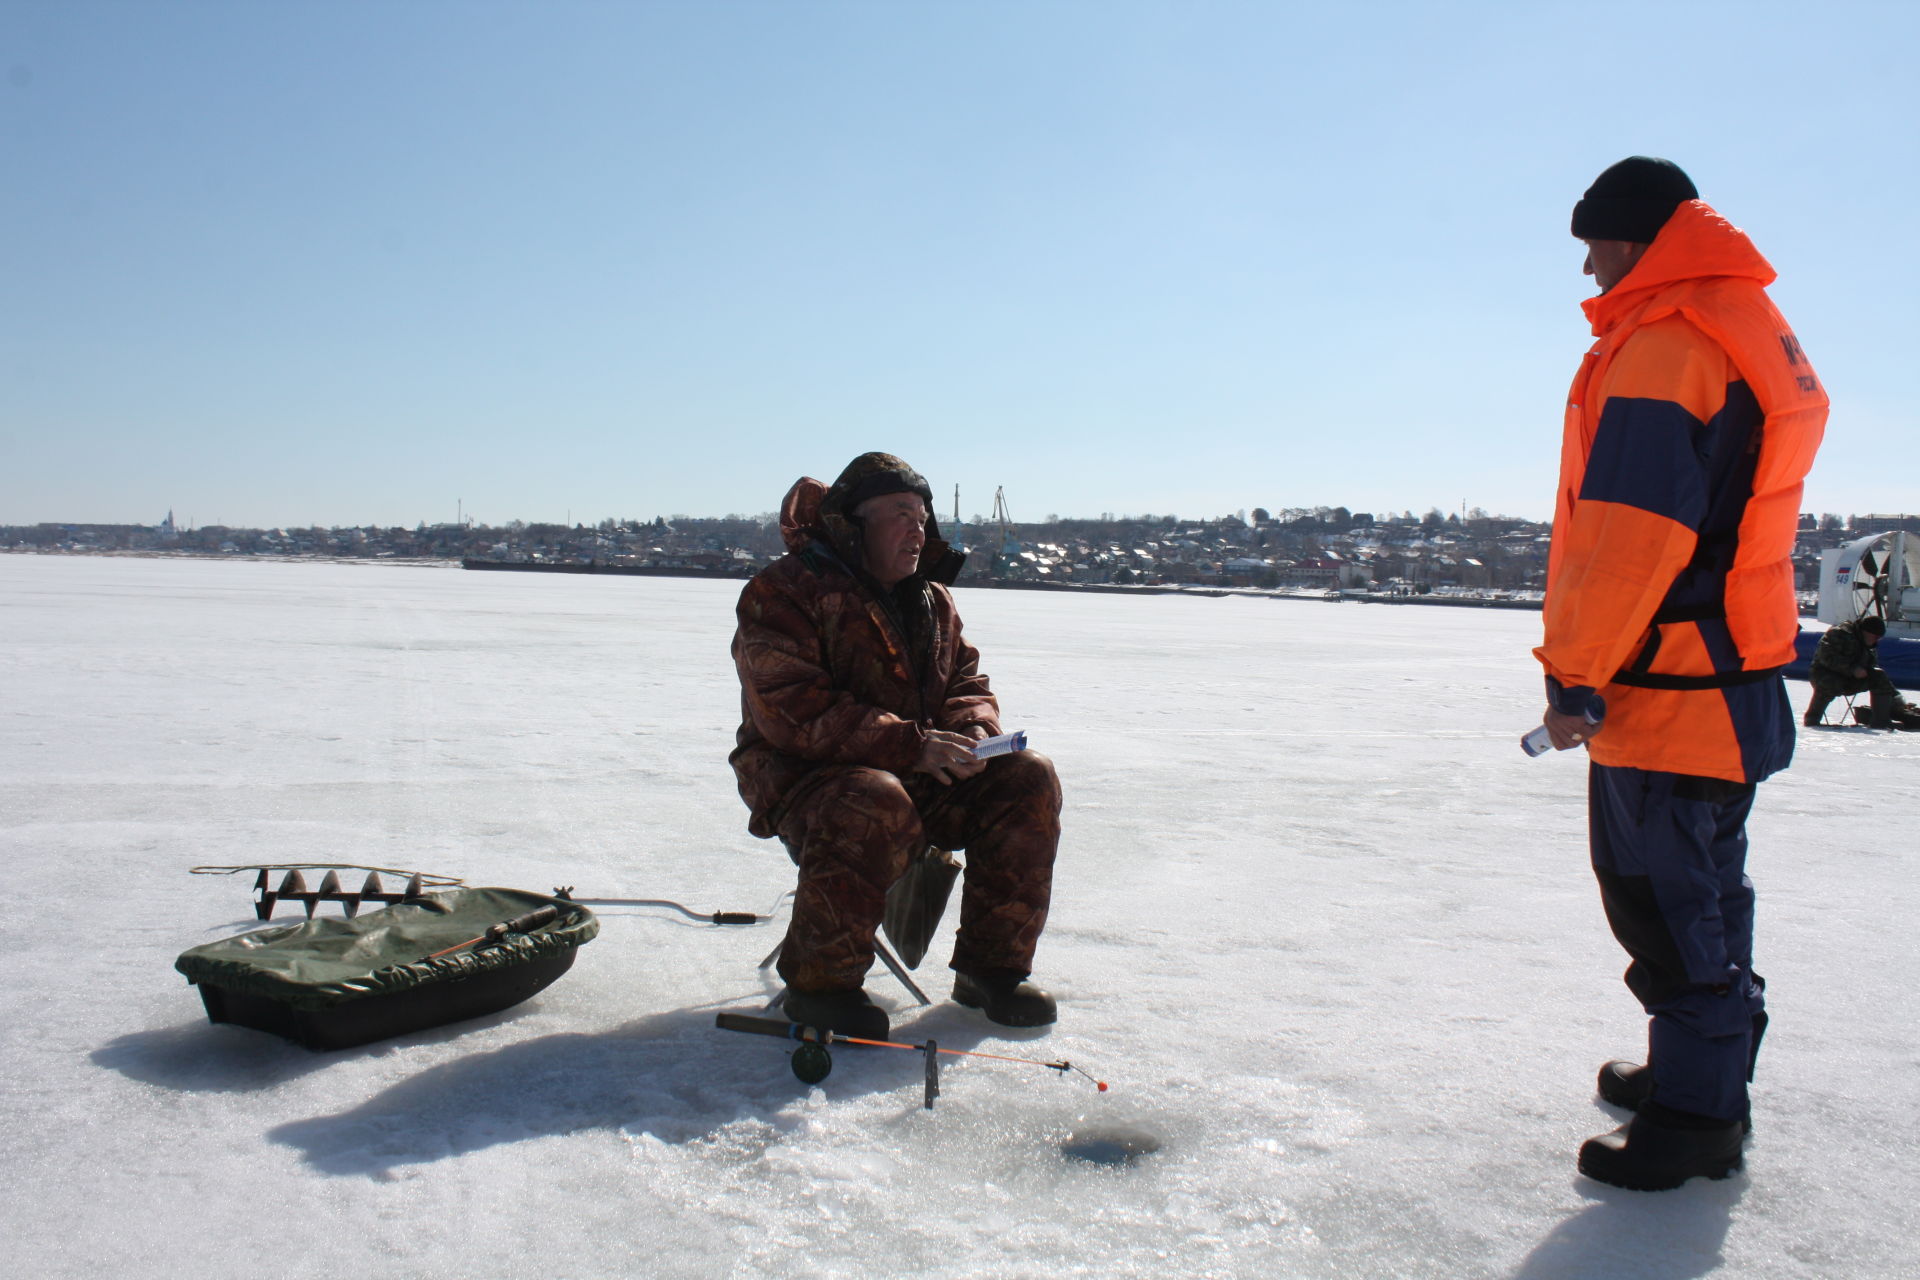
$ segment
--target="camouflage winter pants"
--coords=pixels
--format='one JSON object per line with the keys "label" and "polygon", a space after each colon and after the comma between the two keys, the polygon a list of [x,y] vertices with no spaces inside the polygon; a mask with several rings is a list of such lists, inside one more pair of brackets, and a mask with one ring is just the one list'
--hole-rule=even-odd
{"label": "camouflage winter pants", "polygon": [[781,820],[778,833],[800,867],[792,919],[777,969],[790,986],[811,991],[858,988],[875,957],[874,942],[888,889],[925,845],[965,852],[959,932],[951,967],[977,976],[999,969],[1028,973],[1048,914],[1052,870],[1060,829],[1061,792],[1052,764],[1045,756],[1029,751],[993,758],[981,773],[947,787],[924,773],[901,777],[876,769],[837,765],[814,775]]}

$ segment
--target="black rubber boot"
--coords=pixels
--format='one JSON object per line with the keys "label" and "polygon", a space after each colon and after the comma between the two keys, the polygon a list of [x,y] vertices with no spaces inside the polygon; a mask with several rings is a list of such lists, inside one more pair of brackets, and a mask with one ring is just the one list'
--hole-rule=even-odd
{"label": "black rubber boot", "polygon": [[1817,727],[1823,724],[1827,707],[1833,701],[1834,695],[1815,692],[1812,696],[1803,717],[1803,724],[1807,727]]}
{"label": "black rubber boot", "polygon": [[981,1009],[989,1020],[1001,1025],[1013,1027],[1037,1027],[1053,1024],[1057,1016],[1056,1002],[1048,993],[1026,980],[1026,975],[1015,972],[1001,971],[981,977],[957,972],[953,990],[953,1000],[964,1006]]}
{"label": "black rubber boot", "polygon": [[1589,1139],[1581,1147],[1577,1161],[1580,1172],[1597,1181],[1632,1190],[1657,1191],[1677,1188],[1696,1175],[1721,1180],[1742,1167],[1745,1132],[1740,1121],[1724,1121],[1672,1111],[1648,1100],[1630,1122],[1610,1133]]}
{"label": "black rubber boot", "polygon": [[1615,1059],[1603,1065],[1598,1074],[1597,1090],[1603,1102],[1635,1112],[1650,1097],[1653,1086],[1653,1075],[1649,1067]]}
{"label": "black rubber boot", "polygon": [[[1598,1074],[1597,1090],[1602,1102],[1637,1113],[1651,1096],[1655,1084],[1651,1067],[1616,1059],[1603,1065]],[[1756,1016],[1752,1053],[1757,1057],[1759,1036],[1764,1032],[1767,1017],[1764,1012]],[[1740,1121],[1743,1133],[1751,1133],[1751,1118],[1750,1113]],[[1749,1080],[1752,1074],[1750,1065]]]}
{"label": "black rubber boot", "polygon": [[890,1027],[886,1012],[874,1004],[863,989],[809,992],[789,987],[782,1001],[782,1010],[790,1021],[803,1026],[832,1031],[846,1036],[883,1040],[888,1039]]}

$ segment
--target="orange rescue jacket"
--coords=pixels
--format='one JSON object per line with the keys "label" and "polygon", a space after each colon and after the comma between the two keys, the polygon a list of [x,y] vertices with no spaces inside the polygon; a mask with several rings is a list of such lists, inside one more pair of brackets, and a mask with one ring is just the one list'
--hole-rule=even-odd
{"label": "orange rescue jacket", "polygon": [[1699,200],[1681,204],[1639,262],[1611,291],[1582,303],[1597,339],[1575,376],[1566,411],[1540,658],[1556,707],[1577,715],[1597,693],[1607,700],[1605,728],[1590,741],[1591,758],[1600,763],[1754,783],[1789,763],[1795,731],[1778,670],[1793,658],[1798,612],[1791,561],[1802,485],[1823,434],[1828,399],[1798,340],[1763,291],[1776,274],[1745,236]]}

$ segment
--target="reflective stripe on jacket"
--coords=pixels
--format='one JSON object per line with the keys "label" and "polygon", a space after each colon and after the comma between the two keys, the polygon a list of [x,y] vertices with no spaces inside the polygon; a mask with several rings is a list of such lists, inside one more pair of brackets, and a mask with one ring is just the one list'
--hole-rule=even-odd
{"label": "reflective stripe on jacket", "polygon": [[1786,766],[1794,731],[1777,670],[1793,659],[1798,612],[1791,561],[1802,485],[1824,431],[1827,397],[1797,339],[1763,291],[1776,274],[1743,234],[1698,200],[1681,205],[1631,272],[1607,293],[1583,303],[1598,338],[1576,375],[1567,405],[1540,658],[1561,710],[1577,713],[1596,692],[1607,700],[1606,728],[1589,745],[1597,763],[1752,782]]}

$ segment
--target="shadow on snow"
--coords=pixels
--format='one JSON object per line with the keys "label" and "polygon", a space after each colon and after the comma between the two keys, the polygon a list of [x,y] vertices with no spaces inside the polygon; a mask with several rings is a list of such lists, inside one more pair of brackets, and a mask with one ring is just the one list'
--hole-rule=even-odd
{"label": "shadow on snow", "polygon": [[[552,1034],[465,1055],[422,1070],[345,1111],[276,1125],[265,1136],[300,1151],[305,1165],[329,1175],[388,1178],[397,1167],[428,1163],[504,1144],[598,1129],[645,1133],[675,1145],[706,1139],[737,1119],[758,1118],[783,1128],[800,1120],[780,1114],[811,1091],[789,1070],[790,1045],[774,1038],[720,1031],[712,1023],[718,1007],[757,1013],[759,1004],[728,1003],[643,1017],[606,1032]],[[203,1024],[119,1036],[90,1055],[96,1064],[150,1084],[188,1092],[261,1093],[343,1062],[403,1053],[411,1047],[449,1041],[468,1031],[511,1021],[526,1005],[496,1015],[345,1051],[318,1054],[256,1030]],[[910,1110],[920,1107],[924,1056],[880,1047],[834,1046],[832,1075],[819,1086],[832,1100],[901,1091]],[[978,1017],[949,1004],[898,1013],[894,1037],[906,1043],[936,1038],[943,1048],[969,1049],[990,1035]],[[1011,1033],[992,1027],[996,1040],[1038,1040],[1044,1033]],[[1026,1057],[1018,1042],[1004,1050]]]}
{"label": "shadow on snow", "polygon": [[1554,1228],[1513,1272],[1511,1280],[1611,1280],[1630,1274],[1638,1280],[1696,1280],[1725,1266],[1723,1251],[1734,1209],[1747,1188],[1745,1173],[1723,1181],[1693,1180],[1678,1190],[1651,1193],[1623,1190],[1580,1179],[1579,1192],[1592,1203]]}

